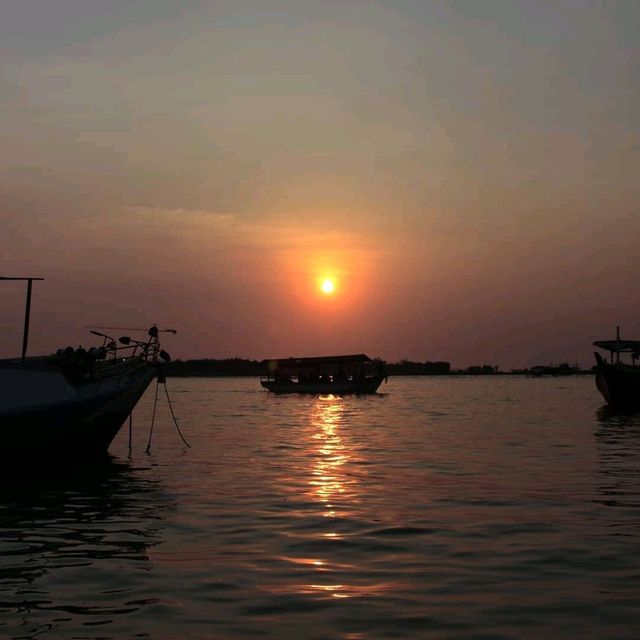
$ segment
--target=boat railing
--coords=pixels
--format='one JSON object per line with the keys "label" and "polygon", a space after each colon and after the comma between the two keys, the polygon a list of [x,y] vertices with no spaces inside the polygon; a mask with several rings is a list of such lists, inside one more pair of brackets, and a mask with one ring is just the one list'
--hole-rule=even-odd
{"label": "boat railing", "polygon": [[[116,341],[112,336],[93,329],[89,332],[103,338],[103,344],[99,347],[91,349],[95,355],[99,355],[104,359],[117,359],[138,357],[144,360],[153,361],[161,360],[168,361],[171,359],[168,353],[161,348],[161,344],[159,338],[159,332],[164,332],[177,333],[176,329],[159,329],[155,324],[147,331],[148,339],[146,340],[135,339],[128,336],[122,336]],[[133,329],[136,331],[143,331],[140,329]]]}
{"label": "boat railing", "polygon": [[148,332],[148,341],[136,340],[124,335],[117,341],[107,334],[93,330],[90,331],[103,339],[102,345],[88,349],[68,347],[58,350],[53,358],[49,360],[49,364],[61,367],[67,377],[74,382],[80,381],[94,380],[111,375],[125,367],[145,366],[147,364],[158,364],[162,361],[169,362],[171,358],[167,352],[160,348],[157,329],[154,325]]}
{"label": "boat railing", "polygon": [[171,359],[168,353],[161,348],[157,329],[154,325],[148,332],[149,339],[145,341],[133,339],[128,336],[122,336],[117,340],[107,334],[92,329],[90,333],[102,338],[102,345],[86,349],[82,347],[74,348],[70,346],[56,351],[55,359],[68,367],[75,367],[92,366],[97,362],[112,363],[130,361],[136,359],[147,362],[170,361]]}

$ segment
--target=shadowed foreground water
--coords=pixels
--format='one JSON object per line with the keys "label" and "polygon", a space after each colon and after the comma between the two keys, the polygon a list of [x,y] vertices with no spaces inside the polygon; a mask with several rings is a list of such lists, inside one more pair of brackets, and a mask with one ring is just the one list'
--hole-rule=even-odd
{"label": "shadowed foreground water", "polygon": [[377,397],[339,397],[270,396],[254,379],[169,379],[168,385],[183,432],[193,446],[187,450],[173,428],[166,401],[160,402],[150,455],[145,454],[154,392],[151,387],[134,413],[133,452],[129,458],[126,427],[112,445],[109,459],[73,470],[59,469],[56,477],[3,479],[0,497],[0,638],[346,638],[636,638],[640,636],[640,417],[606,413],[591,379],[468,378],[392,378]]}

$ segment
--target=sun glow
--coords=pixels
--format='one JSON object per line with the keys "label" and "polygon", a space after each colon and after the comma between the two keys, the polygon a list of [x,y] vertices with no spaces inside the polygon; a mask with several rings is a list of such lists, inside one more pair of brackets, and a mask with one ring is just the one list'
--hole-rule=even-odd
{"label": "sun glow", "polygon": [[326,278],[321,281],[321,289],[324,294],[329,295],[335,292],[335,283],[331,278]]}

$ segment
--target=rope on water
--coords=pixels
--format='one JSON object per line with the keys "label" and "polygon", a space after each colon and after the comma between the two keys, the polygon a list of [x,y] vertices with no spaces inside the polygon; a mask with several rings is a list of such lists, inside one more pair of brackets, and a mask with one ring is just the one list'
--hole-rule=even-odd
{"label": "rope on water", "polygon": [[157,381],[154,401],[152,418],[148,444],[146,450],[147,455],[150,450],[153,431],[156,411],[157,402],[158,394],[159,383]]}
{"label": "rope on water", "polygon": [[171,413],[174,423],[179,435],[183,442],[188,448],[192,446],[187,442],[182,433],[179,427],[173,408],[168,392],[166,381],[163,382],[167,399]]}

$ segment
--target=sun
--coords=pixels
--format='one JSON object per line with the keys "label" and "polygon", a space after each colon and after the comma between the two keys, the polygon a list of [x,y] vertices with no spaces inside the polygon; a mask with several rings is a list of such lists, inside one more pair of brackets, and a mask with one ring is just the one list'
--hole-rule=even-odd
{"label": "sun", "polygon": [[329,278],[326,278],[321,281],[321,286],[320,284],[321,289],[324,294],[328,295],[332,294],[335,290],[335,284],[333,280]]}

